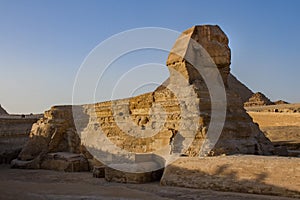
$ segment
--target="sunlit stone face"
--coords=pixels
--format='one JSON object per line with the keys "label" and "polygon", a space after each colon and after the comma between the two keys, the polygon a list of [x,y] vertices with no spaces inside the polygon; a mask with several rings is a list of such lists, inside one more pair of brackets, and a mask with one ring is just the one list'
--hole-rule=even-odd
{"label": "sunlit stone face", "polygon": [[[196,72],[191,65],[192,64],[188,58],[194,58],[198,56],[196,52],[191,49],[191,44],[195,46],[195,42],[201,45],[207,52],[214,62],[218,68],[220,72],[223,79],[225,85],[227,85],[227,78],[230,72],[231,54],[230,49],[228,45],[229,41],[225,33],[221,30],[219,26],[209,25],[205,25],[201,26],[195,26],[183,32],[182,34],[176,42],[168,58],[167,63],[168,67],[174,69],[179,72],[188,79],[190,83],[197,79],[201,79],[200,74]],[[172,77],[172,73],[170,69],[171,79]],[[201,60],[198,62],[206,62]]]}
{"label": "sunlit stone face", "polygon": [[227,37],[223,31],[221,30],[219,26],[205,25],[207,26],[196,26],[193,35],[192,33],[192,38],[202,45],[206,50],[214,61],[218,68],[223,78],[225,84],[227,84],[227,78],[230,72],[231,57],[231,53],[230,49],[228,45],[229,41]]}

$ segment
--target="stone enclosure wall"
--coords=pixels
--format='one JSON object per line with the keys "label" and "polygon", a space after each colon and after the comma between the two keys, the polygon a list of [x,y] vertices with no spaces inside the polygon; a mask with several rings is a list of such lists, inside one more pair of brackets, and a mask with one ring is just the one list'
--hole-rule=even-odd
{"label": "stone enclosure wall", "polygon": [[26,115],[28,116],[22,115],[24,116],[18,115],[13,116],[9,115],[1,115],[0,118],[0,163],[10,163],[11,160],[17,157],[20,152],[22,148],[29,139],[29,134],[31,130],[33,124],[41,117],[40,115],[32,116]]}
{"label": "stone enclosure wall", "polygon": [[273,157],[239,155],[241,156],[227,156],[217,157],[195,158],[180,158],[177,161],[166,167],[161,182],[162,185],[185,187],[203,189],[210,189],[224,191],[229,191],[245,193],[250,193],[274,195],[300,198],[300,173],[299,158]]}

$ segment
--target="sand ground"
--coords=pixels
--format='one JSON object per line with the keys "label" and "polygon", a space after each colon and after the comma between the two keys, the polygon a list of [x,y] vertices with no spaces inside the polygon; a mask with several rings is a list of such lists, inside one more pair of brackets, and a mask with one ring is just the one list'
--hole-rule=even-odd
{"label": "sand ground", "polygon": [[300,128],[300,113],[285,113],[265,112],[250,112],[252,111],[248,112],[255,122],[259,123],[259,126],[262,127],[267,127],[286,126],[299,126]]}
{"label": "sand ground", "polygon": [[[111,183],[107,182],[103,179],[93,178],[91,173],[84,172],[80,173],[68,173],[44,170],[32,170],[10,169],[8,165],[0,165],[0,200],[75,200],[98,200],[106,199],[135,200],[137,199],[162,200],[166,199],[191,200],[195,199],[204,200],[292,200],[289,198],[260,195],[246,194],[193,189],[174,187],[160,186],[158,182],[147,184],[127,184]],[[278,142],[283,141],[296,144],[300,144],[300,113],[285,113],[263,112],[255,112],[248,110],[249,113],[254,120],[273,142]],[[259,109],[266,109],[264,107]]]}
{"label": "sand ground", "polygon": [[195,199],[206,200],[289,200],[289,198],[270,196],[247,194],[224,192],[219,192],[208,190],[191,189],[175,187],[160,186],[158,182],[146,184],[128,184],[110,183],[101,178],[93,178],[91,173],[86,172],[76,173],[69,173],[45,170],[32,170],[10,169],[8,165],[0,165],[0,199],[3,200],[69,200],[91,200],[109,199],[132,200],[142,199],[153,200],[165,200],[169,199],[184,200],[191,200]]}
{"label": "sand ground", "polygon": [[281,145],[286,147],[291,150],[296,150],[300,152],[300,113],[286,113],[264,112],[256,112],[248,111],[249,115],[252,117],[254,122],[258,123],[260,128],[271,141],[276,145]]}

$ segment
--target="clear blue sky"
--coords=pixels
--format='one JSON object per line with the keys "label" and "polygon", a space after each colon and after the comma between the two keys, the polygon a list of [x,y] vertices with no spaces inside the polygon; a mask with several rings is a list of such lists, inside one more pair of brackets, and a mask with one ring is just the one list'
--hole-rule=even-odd
{"label": "clear blue sky", "polygon": [[180,32],[196,24],[219,24],[229,38],[232,51],[232,73],[254,91],[261,91],[273,100],[282,99],[292,102],[300,102],[299,88],[300,84],[300,69],[298,60],[300,55],[300,1],[284,0],[280,1],[272,0],[241,0],[181,1],[153,0],[149,1],[133,0],[120,0],[86,1],[70,0],[28,1],[0,0],[0,102],[10,113],[39,113],[57,104],[72,104],[72,89],[77,70],[89,52],[98,44],[112,35],[129,29],[141,27],[160,27],[169,28]]}

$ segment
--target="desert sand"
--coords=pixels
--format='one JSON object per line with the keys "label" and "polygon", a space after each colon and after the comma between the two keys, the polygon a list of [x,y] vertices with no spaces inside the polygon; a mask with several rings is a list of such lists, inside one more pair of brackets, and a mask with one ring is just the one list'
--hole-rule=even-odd
{"label": "desert sand", "polygon": [[271,141],[276,145],[287,146],[288,150],[293,152],[294,154],[298,155],[296,151],[300,154],[300,104],[286,104],[282,105],[265,106],[246,108],[248,110],[248,114],[252,117],[254,122],[258,123],[260,128]]}
{"label": "desert sand", "polygon": [[293,198],[277,197],[273,196],[236,193],[228,192],[220,192],[209,190],[192,189],[175,187],[160,186],[158,182],[143,184],[126,184],[107,182],[102,178],[93,178],[91,173],[85,172],[68,173],[46,170],[32,170],[10,169],[8,165],[0,165],[0,199],[11,200],[38,200],[42,199],[53,200],[65,200],[86,199],[97,200],[110,199],[135,200],[139,199],[156,200],[166,200],[170,199],[183,200],[192,199],[219,200],[288,200]]}

